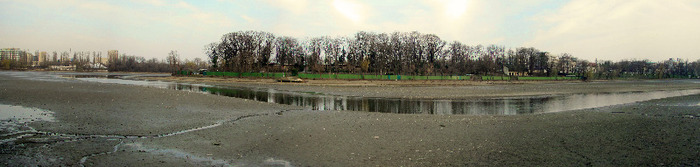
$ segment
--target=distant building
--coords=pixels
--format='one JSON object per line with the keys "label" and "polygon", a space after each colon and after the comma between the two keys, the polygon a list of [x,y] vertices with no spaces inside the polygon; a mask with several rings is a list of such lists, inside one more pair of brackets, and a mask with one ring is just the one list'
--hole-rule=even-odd
{"label": "distant building", "polygon": [[98,63],[100,63],[104,65],[108,64],[108,59],[106,58],[101,58],[100,56]]}
{"label": "distant building", "polygon": [[46,62],[47,60],[47,52],[43,51],[42,52],[36,51],[34,55],[33,57],[32,55],[32,62],[31,60],[32,66],[39,66]]}
{"label": "distant building", "polygon": [[75,65],[66,66],[62,66],[58,65],[60,66],[49,66],[49,69],[55,71],[75,71],[76,68]]}
{"label": "distant building", "polygon": [[507,74],[510,76],[528,76],[528,73],[526,72],[510,71],[509,70]]}
{"label": "distant building", "polygon": [[118,50],[109,50],[108,53],[108,61],[117,60],[118,60],[118,56],[119,56]]}
{"label": "distant building", "polygon": [[26,52],[22,52],[24,53],[21,57],[23,61],[20,61],[26,64],[24,65],[31,66],[32,64],[34,55],[30,53],[25,51]]}
{"label": "distant building", "polygon": [[2,48],[4,49],[0,49],[0,60],[4,60],[7,59],[11,60],[20,61],[21,57],[26,55],[24,55],[24,51],[23,51],[18,48]]}
{"label": "distant building", "polygon": [[102,57],[100,53],[94,60],[93,63],[98,63],[103,65],[107,65],[109,59],[107,58],[109,57]]}

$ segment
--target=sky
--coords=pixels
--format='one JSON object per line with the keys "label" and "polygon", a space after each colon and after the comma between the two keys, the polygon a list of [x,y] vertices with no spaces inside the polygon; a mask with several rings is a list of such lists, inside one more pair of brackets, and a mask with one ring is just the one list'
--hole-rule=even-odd
{"label": "sky", "polygon": [[700,59],[700,1],[696,0],[485,0],[191,0],[0,0],[0,48],[15,47],[31,51],[98,51],[106,55],[107,50],[117,50],[121,53],[149,58],[165,58],[172,49],[178,51],[183,59],[206,58],[203,46],[218,41],[224,33],[249,30],[270,32],[278,36],[290,36],[302,39],[323,36],[351,36],[360,31],[383,33],[417,31],[426,34],[436,34],[447,42],[456,41],[471,45],[487,45],[494,44],[508,48],[531,47],[557,55],[565,53],[587,60],[643,60],[660,61],[675,57],[692,61]]}

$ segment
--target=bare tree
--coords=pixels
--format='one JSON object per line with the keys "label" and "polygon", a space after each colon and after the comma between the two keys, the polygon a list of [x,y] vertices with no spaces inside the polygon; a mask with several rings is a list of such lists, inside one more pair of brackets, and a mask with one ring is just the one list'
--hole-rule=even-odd
{"label": "bare tree", "polygon": [[323,69],[321,56],[323,49],[323,39],[321,38],[312,38],[303,46],[307,49],[305,49],[306,60],[308,60],[308,67],[309,67],[311,71],[315,71],[320,74]]}
{"label": "bare tree", "polygon": [[173,72],[180,70],[181,70],[180,65],[180,56],[178,52],[174,50],[171,50],[169,53],[167,58],[166,59],[167,62],[170,68],[170,71]]}
{"label": "bare tree", "polygon": [[323,51],[325,54],[324,58],[324,62],[327,68],[325,70],[329,72],[338,72],[337,68],[343,61],[339,60],[341,56],[343,48],[341,45],[341,39],[337,38],[325,37],[322,38],[324,44]]}
{"label": "bare tree", "polygon": [[220,54],[221,53],[220,50],[219,43],[213,42],[215,43],[210,43],[210,44],[206,46],[205,51],[212,65],[213,70],[218,70],[219,66]]}
{"label": "bare tree", "polygon": [[[603,67],[593,63],[582,61],[568,54],[556,57],[546,52],[530,47],[523,47],[505,50],[505,47],[493,45],[481,45],[471,46],[455,41],[448,44],[436,35],[416,32],[395,32],[390,34],[361,31],[350,37],[320,37],[301,40],[291,37],[276,37],[271,33],[256,31],[240,31],[225,34],[220,41],[207,45],[205,49],[213,67],[226,71],[248,72],[253,71],[286,71],[290,69],[318,73],[328,72],[367,73],[385,74],[454,75],[476,74],[487,75],[510,75],[500,72],[506,67],[511,71],[524,75],[556,76],[560,74],[581,74],[588,71],[599,71],[604,68],[611,71],[604,74],[608,76],[615,73],[633,74],[638,76],[647,75],[660,76],[685,76],[694,75],[697,62],[674,60],[651,65],[645,61],[623,61],[616,63],[609,63]],[[597,72],[596,75],[603,76],[603,72]],[[271,67],[271,62],[278,63]]]}

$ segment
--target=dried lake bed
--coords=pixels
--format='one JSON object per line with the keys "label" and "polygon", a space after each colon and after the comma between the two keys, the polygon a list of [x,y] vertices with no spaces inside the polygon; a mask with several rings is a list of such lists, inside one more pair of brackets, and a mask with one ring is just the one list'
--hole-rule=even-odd
{"label": "dried lake bed", "polygon": [[[243,82],[189,82],[160,87],[158,82],[169,84],[178,80],[149,81],[142,85],[93,81],[68,76],[85,74],[32,72],[0,72],[0,104],[51,112],[52,119],[26,122],[27,136],[2,135],[10,141],[1,143],[2,152],[1,163],[11,166],[39,165],[130,166],[154,165],[247,166],[361,166],[378,165],[385,166],[544,165],[551,166],[574,165],[699,165],[700,112],[700,83],[696,80],[674,80],[512,84],[439,86],[366,86],[337,86]],[[573,102],[534,103],[530,101],[558,101],[582,101],[583,106],[566,108],[546,107],[558,103],[569,107]],[[232,90],[247,90],[244,97],[218,96]],[[384,105],[363,99],[398,100],[398,105]],[[357,110],[353,109],[353,99],[359,99]],[[480,109],[456,110],[478,105]],[[401,108],[401,104],[419,106],[412,108]],[[122,82],[118,79],[94,78]]]}

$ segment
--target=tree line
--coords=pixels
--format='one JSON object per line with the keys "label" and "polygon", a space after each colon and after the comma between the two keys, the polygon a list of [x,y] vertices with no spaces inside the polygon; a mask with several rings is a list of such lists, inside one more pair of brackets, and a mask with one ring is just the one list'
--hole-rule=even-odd
{"label": "tree line", "polygon": [[595,72],[587,74],[591,77],[602,79],[613,79],[622,77],[645,78],[698,78],[700,75],[700,60],[698,60],[691,62],[687,60],[677,59],[671,59],[661,62],[655,63],[644,60],[624,60],[616,62],[608,61],[604,61],[597,64]]}
{"label": "tree line", "polygon": [[93,51],[64,51],[60,52],[54,51],[49,53],[36,51],[33,55],[28,51],[21,51],[17,59],[11,59],[5,56],[1,59],[3,69],[9,70],[12,69],[46,69],[52,66],[74,66],[76,71],[91,71],[98,70],[101,68],[95,65],[100,63],[103,58],[101,52]]}
{"label": "tree line", "polygon": [[617,62],[607,61],[600,63],[579,59],[567,53],[555,55],[532,47],[507,48],[496,45],[481,45],[471,46],[458,41],[446,42],[436,35],[411,32],[378,33],[362,31],[358,32],[351,37],[315,37],[302,40],[286,36],[276,36],[272,33],[260,31],[239,31],[225,34],[221,39],[206,46],[205,50],[214,71],[244,72],[277,72],[300,71],[311,73],[342,73],[424,75],[498,75],[543,76],[572,75],[603,78],[610,78],[631,75],[661,77],[684,76],[698,76],[700,68],[700,60],[693,62],[674,60],[657,63],[652,63],[646,60],[622,61]]}
{"label": "tree line", "polygon": [[0,59],[0,69],[10,70],[17,69],[51,69],[65,67],[71,67],[63,69],[72,69],[76,71],[95,71],[102,70],[128,72],[173,72],[181,70],[195,71],[209,66],[206,60],[199,58],[181,60],[178,51],[171,51],[165,59],[161,59],[155,58],[147,59],[143,57],[125,54],[109,56],[97,51],[65,51],[59,52],[55,51],[50,53],[36,51],[33,55],[26,51],[22,51],[17,59],[10,59],[5,56]]}
{"label": "tree line", "polygon": [[112,57],[108,60],[107,67],[108,71],[138,72],[166,72],[173,73],[179,71],[196,71],[200,69],[208,68],[208,63],[200,58],[189,59],[181,60],[179,52],[173,50],[169,52],[167,57],[162,60],[156,58],[148,59],[138,56],[129,55],[123,54],[117,57]]}

